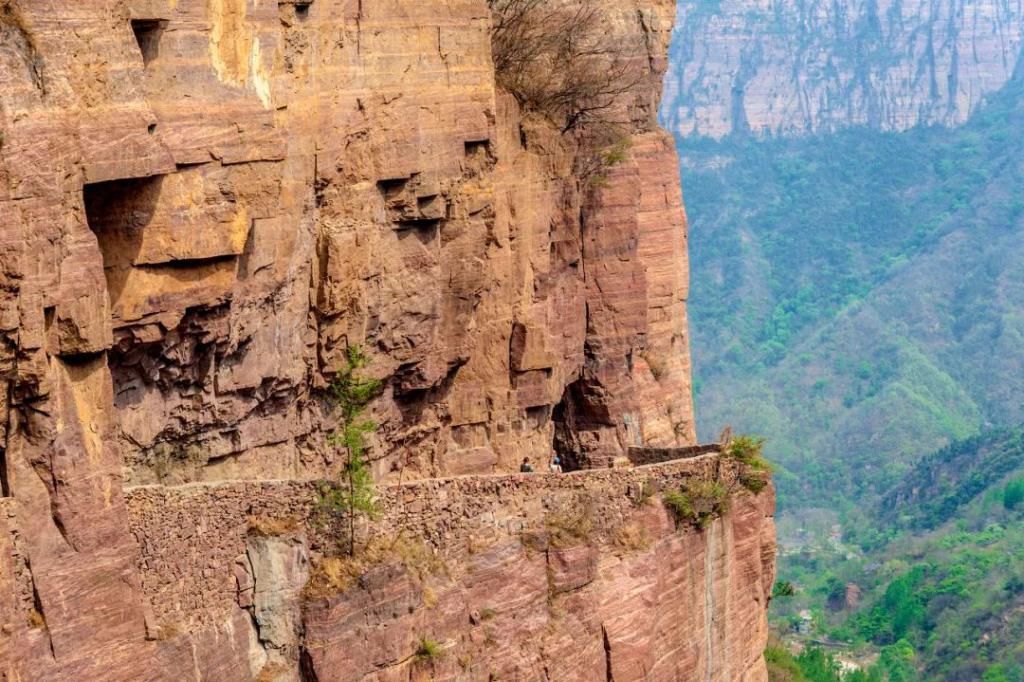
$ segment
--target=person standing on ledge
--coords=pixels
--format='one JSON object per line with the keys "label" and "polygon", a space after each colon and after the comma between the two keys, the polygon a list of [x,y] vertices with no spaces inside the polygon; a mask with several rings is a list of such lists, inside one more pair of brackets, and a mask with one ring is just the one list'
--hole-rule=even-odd
{"label": "person standing on ledge", "polygon": [[532,466],[528,457],[524,457],[523,461],[520,467],[520,473],[532,473],[534,470]]}
{"label": "person standing on ledge", "polygon": [[563,469],[561,465],[560,459],[556,454],[551,461],[549,468],[552,473],[563,473]]}

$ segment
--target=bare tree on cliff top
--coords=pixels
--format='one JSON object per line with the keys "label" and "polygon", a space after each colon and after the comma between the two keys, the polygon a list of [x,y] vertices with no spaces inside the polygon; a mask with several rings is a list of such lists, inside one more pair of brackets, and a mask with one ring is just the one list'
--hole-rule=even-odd
{"label": "bare tree on cliff top", "polygon": [[601,12],[591,2],[546,0],[490,0],[489,5],[493,13],[492,36],[492,52],[498,84],[515,96],[524,108],[545,114],[561,127],[563,133],[581,129],[592,123],[608,123],[620,96],[629,92],[643,77],[625,46],[608,35]]}

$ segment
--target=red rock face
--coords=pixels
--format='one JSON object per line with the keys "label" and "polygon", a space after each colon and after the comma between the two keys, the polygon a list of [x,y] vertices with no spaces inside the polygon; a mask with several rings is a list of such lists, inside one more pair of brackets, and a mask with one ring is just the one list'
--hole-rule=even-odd
{"label": "red rock face", "polygon": [[586,206],[583,222],[583,261],[586,267],[587,357],[580,380],[571,387],[567,430],[583,465],[605,465],[630,446],[690,443],[695,441],[690,384],[690,372],[685,302],[688,286],[686,229],[684,220],[665,220],[666,216],[684,217],[675,149],[666,133],[654,132],[633,139],[632,162],[609,170],[606,186],[596,190]]}
{"label": "red rock face", "polygon": [[632,444],[686,445],[694,438],[686,334],[686,234],[674,151],[653,121],[670,22],[670,3],[607,11],[607,31],[618,33],[643,75],[620,106],[636,132],[626,159],[606,173],[600,190],[574,172],[575,142],[498,90],[490,57],[490,16],[484,3],[259,3],[192,0],[172,4],[133,2],[114,11],[101,2],[57,10],[22,1],[5,10],[4,30],[18,49],[6,82],[3,149],[9,380],[19,387],[14,400],[49,401],[53,359],[99,356],[114,385],[113,404],[95,403],[113,417],[111,436],[129,484],[260,478],[313,478],[337,467],[323,436],[333,423],[321,391],[351,343],[365,346],[388,390],[377,404],[380,480],[509,470],[525,451],[544,459],[551,451],[555,431],[577,465],[605,464]]}
{"label": "red rock face", "polygon": [[[298,655],[280,640],[298,621],[284,606],[304,579],[305,544],[242,546],[225,564],[199,552],[211,520],[192,514],[161,538],[133,533],[124,495],[142,484],[187,497],[193,485],[226,481],[309,480],[334,474],[340,463],[324,439],[334,423],[323,392],[349,344],[363,345],[386,389],[372,409],[382,426],[373,443],[376,479],[383,484],[440,476],[508,472],[527,454],[540,466],[555,447],[583,468],[615,461],[632,445],[683,446],[693,443],[687,344],[685,227],[674,151],[654,122],[673,8],[668,0],[605,2],[605,27],[635,54],[643,75],[620,104],[634,131],[630,152],[597,189],[573,172],[573,142],[497,89],[490,52],[490,16],[484,0],[374,1],[141,0],[69,2],[0,0],[0,354],[3,443],[0,463],[0,670],[10,679],[248,679]],[[593,570],[597,584],[604,558],[569,555],[552,560],[570,586]],[[210,609],[210,594],[230,593],[232,608]],[[183,586],[199,581],[210,588],[186,598]],[[401,578],[385,587],[401,597]]]}
{"label": "red rock face", "polygon": [[[363,578],[355,589],[338,598],[312,605],[307,614],[307,667],[318,680],[373,679],[426,679],[695,680],[708,679],[725,681],[766,679],[757,644],[762,644],[764,602],[739,583],[753,567],[759,577],[762,566],[734,566],[732,557],[751,543],[759,544],[757,511],[752,509],[724,524],[716,524],[704,535],[666,536],[641,551],[599,549],[585,546],[534,552],[517,542],[491,548],[466,562],[464,573],[453,585],[442,581],[430,588],[431,600],[424,603],[421,586],[393,567],[377,569]],[[438,641],[445,653],[435,659],[416,659],[420,636]],[[667,535],[672,523],[661,513],[651,513],[644,526],[652,536]],[[727,614],[720,624],[710,612]],[[758,632],[755,642],[745,639]]]}

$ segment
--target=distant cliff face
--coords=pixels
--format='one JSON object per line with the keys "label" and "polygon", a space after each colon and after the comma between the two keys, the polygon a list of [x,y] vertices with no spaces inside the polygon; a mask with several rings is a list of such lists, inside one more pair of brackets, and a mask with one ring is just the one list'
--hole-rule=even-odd
{"label": "distant cliff face", "polygon": [[919,124],[958,125],[1014,74],[1024,35],[1024,4],[1018,0],[941,0],[937,2],[857,0],[782,0],[770,4],[748,0],[681,0],[672,56],[673,67],[667,79],[662,109],[663,123],[676,134],[721,137],[731,133],[749,132],[759,136],[800,134],[863,125],[886,131],[901,131]]}

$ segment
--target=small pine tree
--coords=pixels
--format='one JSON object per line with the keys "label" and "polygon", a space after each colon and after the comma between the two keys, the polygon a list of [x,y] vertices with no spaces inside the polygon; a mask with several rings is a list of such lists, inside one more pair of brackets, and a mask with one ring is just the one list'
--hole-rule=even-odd
{"label": "small pine tree", "polygon": [[359,346],[349,346],[346,356],[346,366],[337,373],[330,387],[332,401],[339,412],[339,427],[327,437],[330,444],[346,451],[346,461],[343,473],[343,480],[340,485],[325,485],[321,491],[320,507],[332,518],[343,517],[347,522],[346,550],[349,556],[355,555],[356,517],[361,514],[373,519],[379,513],[372,474],[366,458],[366,435],[376,431],[378,426],[374,421],[360,418],[363,412],[382,387],[379,380],[361,376],[360,371],[371,362]]}

